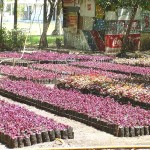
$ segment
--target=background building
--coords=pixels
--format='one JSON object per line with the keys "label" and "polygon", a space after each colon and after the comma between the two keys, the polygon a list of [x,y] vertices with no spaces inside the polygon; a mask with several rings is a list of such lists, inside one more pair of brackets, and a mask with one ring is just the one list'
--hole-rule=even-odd
{"label": "background building", "polygon": [[[63,9],[64,19],[63,23],[64,31],[65,45],[79,49],[95,51],[103,52],[111,54],[117,53],[121,50],[122,44],[122,38],[124,34],[125,36],[126,31],[130,18],[129,19],[131,8],[118,8],[117,10],[113,11],[105,11],[100,5],[96,4],[96,0],[63,0]],[[150,33],[150,11],[145,11],[139,8],[135,17],[135,19],[132,25],[132,26],[129,38],[131,45],[130,50],[136,50],[140,48],[141,42],[141,35],[147,33],[145,34]]]}

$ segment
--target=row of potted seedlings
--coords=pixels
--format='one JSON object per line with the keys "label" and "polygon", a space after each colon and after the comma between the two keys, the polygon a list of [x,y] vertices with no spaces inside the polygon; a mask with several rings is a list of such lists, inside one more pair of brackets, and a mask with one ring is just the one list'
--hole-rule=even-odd
{"label": "row of potted seedlings", "polygon": [[24,58],[32,60],[48,61],[54,61],[58,62],[56,61],[60,62],[63,61],[61,62],[66,61],[76,61],[78,60],[83,61],[87,61],[92,60],[99,61],[103,62],[101,61],[108,61],[112,60],[112,57],[96,55],[91,55],[93,56],[89,55],[85,54],[86,55],[76,54],[68,54],[64,53],[52,52],[42,51],[38,51],[31,54],[31,55],[26,58],[26,57]]}
{"label": "row of potted seedlings", "polygon": [[96,88],[100,86],[102,86],[106,84],[112,83],[113,81],[112,79],[102,75],[76,75],[72,76],[69,76],[61,78],[58,79],[58,81],[57,86],[61,86],[61,85],[67,88],[67,87],[70,88],[82,89],[86,89],[90,91],[91,89],[95,87]]}
{"label": "row of potted seedlings", "polygon": [[57,80],[55,79],[61,76],[56,74],[57,73],[51,72],[46,72],[38,70],[34,70],[30,68],[19,66],[14,66],[4,65],[0,65],[0,72],[1,74],[9,76],[12,80],[13,79],[31,80],[35,82],[42,83],[50,83],[52,81]]}
{"label": "row of potted seedlings", "polygon": [[28,81],[22,81],[0,80],[0,91],[2,95],[9,97],[20,102],[29,104],[63,116],[71,118],[82,122],[92,126],[103,131],[110,133],[116,136],[127,137],[131,136],[132,137],[134,136],[149,135],[150,127],[149,128],[150,120],[150,111],[142,109],[139,107],[134,107],[130,104],[125,104],[123,105],[117,102],[112,98],[108,97],[102,98],[104,97],[98,97],[91,94],[83,94],[75,90],[64,90],[56,88],[52,89],[48,88],[43,85],[38,84]]}
{"label": "row of potted seedlings", "polygon": [[24,53],[12,52],[0,52],[0,58],[22,58],[22,56],[26,56],[26,58],[31,55],[26,53],[22,54]]}
{"label": "row of potted seedlings", "polygon": [[149,79],[150,77],[150,69],[149,67],[145,67],[133,66],[118,64],[112,63],[102,62],[104,63],[92,61],[88,61],[86,62],[73,62],[69,64],[72,65],[83,67],[92,68],[93,68],[109,71],[113,71],[119,73],[131,74],[136,75],[140,75],[148,78],[146,79]]}
{"label": "row of potted seedlings", "polygon": [[6,65],[17,66],[21,66],[28,67],[30,65],[37,63],[36,61],[33,61],[21,59],[12,59],[6,60],[4,59],[1,63],[1,64]]}
{"label": "row of potted seedlings", "polygon": [[96,70],[92,68],[83,68],[72,66],[70,66],[66,64],[34,64],[30,66],[31,68],[36,69],[47,71],[51,71],[62,74],[77,75],[84,75],[89,74],[94,75],[98,74],[96,75],[104,75],[111,78],[120,79],[127,79],[130,77],[128,76],[123,74],[119,74],[111,72],[104,71],[100,70]]}
{"label": "row of potted seedlings", "polygon": [[150,93],[149,86],[144,87],[143,85],[127,83],[123,82],[118,82],[114,81],[111,79],[104,76],[78,75],[80,76],[73,76],[62,78],[58,80],[57,87],[62,88],[74,88],[79,90],[87,94],[87,93],[91,93],[93,94],[106,96],[108,95],[113,97],[116,99],[126,103],[129,101],[133,103],[135,105],[139,105],[148,109],[150,109]]}
{"label": "row of potted seedlings", "polygon": [[117,58],[113,60],[114,63],[123,64],[135,66],[137,66],[150,67],[150,58],[143,57],[145,58],[135,58],[137,59],[133,58],[128,59],[124,58]]}
{"label": "row of potted seedlings", "polygon": [[54,52],[42,51],[36,51],[38,52],[29,53],[31,54],[23,53],[25,54],[14,52],[4,52],[0,53],[0,58],[18,58],[22,57],[24,59],[30,60],[34,60],[42,62],[64,62],[68,61],[67,62],[80,60],[85,61],[93,60],[98,61],[109,61],[113,59],[112,57],[96,55],[91,55],[93,56],[89,55],[85,54],[86,55],[76,54],[70,54]]}
{"label": "row of potted seedlings", "polygon": [[122,99],[124,102],[128,100],[132,100],[133,103],[144,107],[148,109],[150,109],[150,88],[148,87],[144,87],[141,85],[126,83],[117,83],[119,84],[107,85],[102,87],[102,89],[100,86],[100,93],[104,95],[108,95],[113,96],[118,98],[122,98]]}
{"label": "row of potted seedlings", "polygon": [[60,138],[65,139],[70,138],[70,139],[74,138],[73,128],[69,126],[59,123],[55,122],[53,119],[49,119],[46,117],[44,117],[26,109],[23,107],[13,104],[8,103],[3,100],[0,100],[0,121],[1,119],[0,128],[0,142],[4,144],[8,147],[11,148],[15,148],[27,146],[30,146],[34,144],[52,141],[56,140],[54,139],[56,138]]}

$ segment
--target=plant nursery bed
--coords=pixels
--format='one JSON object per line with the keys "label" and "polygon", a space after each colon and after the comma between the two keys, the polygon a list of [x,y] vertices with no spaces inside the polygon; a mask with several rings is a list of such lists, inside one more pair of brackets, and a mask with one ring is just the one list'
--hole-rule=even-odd
{"label": "plant nursery bed", "polygon": [[75,62],[75,60],[51,60],[53,61],[49,60],[46,61],[42,60],[44,61],[40,60],[37,62],[40,64],[50,64],[48,63],[55,64],[65,64],[73,62]]}
{"label": "plant nursery bed", "polygon": [[103,62],[108,61],[108,62],[112,60],[114,58],[106,56],[94,55],[89,55],[73,54],[74,53],[70,54],[63,53],[53,52],[42,51],[38,51],[33,53],[29,56],[28,56],[23,57],[30,60],[43,61],[57,61],[55,62],[59,61],[58,62],[61,60],[62,61],[84,61],[93,60]]}
{"label": "plant nursery bed", "polygon": [[58,81],[55,79],[52,80],[48,79],[30,79],[24,78],[18,77],[20,78],[13,76],[8,76],[8,78],[12,80],[17,81],[23,80],[23,81],[27,80],[37,83],[42,84],[46,84],[55,83]]}
{"label": "plant nursery bed", "polygon": [[131,75],[142,76],[148,78],[150,78],[150,68],[148,67],[140,67],[130,66],[126,65],[118,64],[103,62],[103,63],[92,61],[88,61],[86,62],[76,62],[70,63],[70,65],[74,65],[80,67],[78,66],[83,67],[90,68],[99,69],[107,71],[109,71],[113,72],[126,74]]}
{"label": "plant nursery bed", "polygon": [[[76,88],[78,87],[74,88],[74,87],[70,85],[70,87],[68,84],[62,83],[58,81],[56,85],[59,89],[62,89],[67,90],[72,89],[72,90],[74,89],[81,92],[81,93],[86,94],[91,94],[95,95],[99,97],[100,96],[106,97],[108,96],[114,98],[115,101],[117,101],[122,104],[126,104],[130,103],[134,106],[138,106],[144,109],[150,110],[150,102],[145,102],[141,100],[143,99],[138,99],[138,100],[123,96],[110,94],[109,91],[106,95],[106,93],[102,93],[101,91],[101,87],[96,86],[95,88]],[[147,99],[148,101],[148,97],[146,97]]]}
{"label": "plant nursery bed", "polygon": [[49,83],[56,80],[56,78],[60,77],[60,75],[55,74],[57,73],[50,72],[46,72],[38,70],[34,70],[30,68],[19,66],[10,66],[0,65],[0,73],[3,75],[5,75],[14,80],[29,80],[40,83],[45,83],[43,84]]}
{"label": "plant nursery bed", "polygon": [[30,67],[30,68],[46,71],[51,71],[62,74],[67,75],[65,74],[72,75],[84,75],[88,74],[92,76],[92,75],[97,74],[97,75],[101,75],[116,79],[127,79],[130,77],[126,75],[113,73],[105,71],[89,68],[85,68],[77,67],[66,64],[34,64],[28,67]]}
{"label": "plant nursery bed", "polygon": [[[71,110],[66,110],[62,108],[52,105],[48,103],[46,103],[33,99],[28,98],[26,97],[20,96],[15,94],[1,89],[0,92],[1,95],[11,99],[18,102],[27,104],[33,106],[34,106],[43,110],[57,114],[57,115],[65,117],[79,121],[86,124],[94,127],[101,130],[106,132],[109,133],[116,135],[117,134],[115,128],[117,128],[118,127],[114,124],[108,123],[106,121],[98,120],[95,118],[91,118],[86,115],[85,115],[81,113],[81,114],[75,111]],[[118,133],[118,136],[124,136],[124,132],[122,131],[121,131],[122,129],[120,131],[121,132],[123,133]]]}
{"label": "plant nursery bed", "polygon": [[68,76],[58,79],[57,85],[58,87],[76,89],[81,91],[85,93],[85,94],[90,93],[98,95],[108,95],[114,97],[112,96],[117,96],[117,99],[123,98],[124,99],[131,99],[134,101],[136,101],[148,104],[150,103],[150,94],[149,85],[148,81],[146,86],[146,84],[140,84],[129,82],[123,82],[126,80],[122,80],[122,81],[117,79],[117,80],[110,77],[108,77],[104,75],[92,75],[88,74],[90,75],[80,75]]}
{"label": "plant nursery bed", "polygon": [[[99,97],[92,95],[86,95],[76,91],[70,91],[60,90],[56,88],[50,89],[44,86],[37,84],[21,81],[13,82],[15,81],[4,80],[6,81],[1,81],[0,85],[1,89],[0,91],[1,95],[8,97],[19,102],[24,103],[35,106],[41,109],[66,117],[73,119],[94,127],[98,129],[112,134],[116,136],[123,137],[131,137],[138,136],[149,135],[150,127],[149,128],[150,120],[150,111],[142,109],[138,107],[134,107],[130,105],[122,105],[116,102],[112,98],[108,97],[102,98],[104,97]],[[15,89],[12,88],[15,87]]]}
{"label": "plant nursery bed", "polygon": [[47,142],[56,140],[54,138],[71,139],[74,137],[73,130],[71,127],[60,123],[55,122],[53,119],[49,119],[40,115],[35,114],[35,113],[17,105],[13,104],[11,104],[2,100],[0,100],[0,118],[1,122],[0,127],[0,142],[6,145],[7,147],[12,148],[20,148],[26,146],[30,146],[39,143]]}
{"label": "plant nursery bed", "polygon": [[[117,137],[103,131],[101,131],[93,127],[66,117],[59,116],[53,113],[40,109],[36,108],[36,107],[25,104],[11,100],[11,99],[1,96],[0,95],[0,99],[4,100],[9,103],[18,105],[19,106],[23,107],[39,115],[41,115],[44,117],[46,117],[60,123],[69,125],[70,126],[73,128],[74,135],[74,139],[70,139],[62,140],[56,139],[53,141],[35,144],[28,147],[20,148],[25,150],[32,149],[57,149],[61,148],[60,149],[64,148],[65,149],[73,148],[77,147],[76,148],[80,147],[84,149],[88,147],[92,147],[95,148],[101,146],[107,146],[111,147],[118,146],[126,146],[137,145],[142,146],[149,145],[150,142],[149,141],[150,136],[149,135],[145,136],[127,137]],[[9,150],[9,148],[4,145],[5,144],[0,143],[0,149],[5,150]]]}
{"label": "plant nursery bed", "polygon": [[150,67],[150,59],[148,56],[147,58],[145,57],[143,58],[136,58],[138,59],[133,58],[129,59],[123,58],[117,58],[113,60],[114,63],[119,64],[123,64],[131,66],[135,66],[146,67]]}

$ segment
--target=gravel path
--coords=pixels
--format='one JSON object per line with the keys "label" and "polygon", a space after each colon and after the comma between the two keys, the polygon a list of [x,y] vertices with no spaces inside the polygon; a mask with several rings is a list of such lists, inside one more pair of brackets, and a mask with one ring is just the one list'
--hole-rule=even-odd
{"label": "gravel path", "polygon": [[[25,104],[21,104],[17,102],[15,102],[10,99],[5,98],[1,96],[0,95],[0,99],[12,103],[22,106],[23,106],[29,110],[33,111],[38,114],[40,114],[49,118],[53,118],[54,120],[62,123],[67,124],[73,127],[75,134],[75,138],[73,139],[58,141],[60,140],[56,140],[52,142],[48,142],[40,144],[37,144],[29,147],[21,148],[22,149],[26,149],[33,148],[34,150],[40,148],[53,148],[73,147],[87,147],[106,146],[117,146],[130,145],[128,146],[135,145],[150,145],[150,136],[134,137],[130,138],[122,138],[116,137],[107,133],[103,132],[79,122],[65,118],[66,117],[60,117],[56,115],[50,113],[43,110],[38,109],[32,106],[29,106]],[[8,149],[5,145],[0,144],[0,150],[5,149],[5,150]]]}

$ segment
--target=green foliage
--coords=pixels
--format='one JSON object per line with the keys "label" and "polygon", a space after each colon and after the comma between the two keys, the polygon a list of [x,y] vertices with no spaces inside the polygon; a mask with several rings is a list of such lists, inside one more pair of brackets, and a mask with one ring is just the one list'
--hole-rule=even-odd
{"label": "green foliage", "polygon": [[0,51],[8,50],[11,51],[14,49],[17,50],[22,49],[24,45],[26,37],[24,33],[22,31],[18,30],[6,30],[6,28],[2,28],[1,30],[0,28]]}
{"label": "green foliage", "polygon": [[0,0],[0,9],[3,9],[3,5],[4,1],[2,0]]}
{"label": "green foliage", "polygon": [[19,18],[23,18],[25,5],[20,5],[22,4],[18,5],[17,11],[18,15]]}
{"label": "green foliage", "polygon": [[150,0],[96,0],[96,2],[102,6],[104,8],[106,9],[104,10],[109,10],[113,7],[111,6],[122,7],[134,7],[135,5],[139,5],[137,6],[144,8],[142,9],[150,10]]}
{"label": "green foliage", "polygon": [[[27,46],[32,47],[37,47],[39,43],[40,39],[40,36],[38,35],[32,35],[28,37],[27,42]],[[53,46],[57,43],[54,42],[56,42],[56,38],[62,39],[60,40],[63,41],[63,36],[47,36],[47,38],[49,46]]]}

